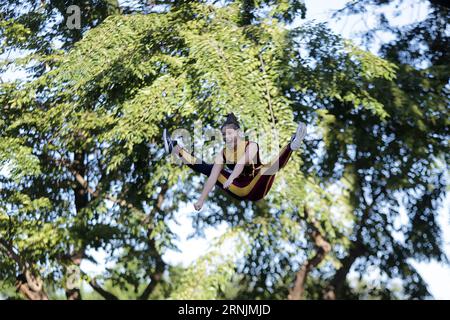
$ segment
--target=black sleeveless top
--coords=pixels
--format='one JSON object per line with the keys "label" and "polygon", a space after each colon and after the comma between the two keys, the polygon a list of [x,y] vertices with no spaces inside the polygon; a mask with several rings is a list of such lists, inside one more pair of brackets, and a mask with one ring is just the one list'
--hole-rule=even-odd
{"label": "black sleeveless top", "polygon": [[[258,170],[262,165],[262,163],[260,159],[259,150],[259,146],[257,143],[256,163],[254,160],[252,163],[248,164],[245,165],[241,174],[242,175],[249,176],[253,176],[256,174],[256,170]],[[225,154],[225,147],[222,151],[222,156],[224,163],[224,164],[229,170],[233,171],[236,165],[236,163],[232,161],[233,159],[227,161]],[[249,143],[249,141],[245,141],[245,145],[244,154],[246,150]]]}

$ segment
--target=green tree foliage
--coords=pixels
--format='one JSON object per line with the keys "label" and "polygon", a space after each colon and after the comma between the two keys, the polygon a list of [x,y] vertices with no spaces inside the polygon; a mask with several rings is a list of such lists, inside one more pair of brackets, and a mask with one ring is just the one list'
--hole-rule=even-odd
{"label": "green tree foliage", "polygon": [[[43,53],[35,40],[38,29],[10,20],[1,24],[2,39],[12,47],[35,50],[46,68],[35,70],[32,80],[0,83],[0,163],[4,173],[0,177],[0,278],[29,298],[54,298],[62,287],[70,300],[83,296],[75,274],[82,259],[94,260],[88,253],[104,249],[114,266],[97,279],[82,273],[83,278],[102,298],[219,298],[223,297],[258,298],[281,298],[364,297],[367,293],[345,286],[345,276],[357,257],[361,274],[367,266],[378,265],[389,277],[400,276],[405,282],[405,297],[424,297],[427,293],[424,284],[407,259],[444,258],[439,229],[434,220],[438,203],[445,191],[444,170],[438,162],[447,151],[444,94],[420,92],[424,84],[416,78],[402,77],[405,64],[372,55],[333,33],[324,24],[307,24],[297,28],[287,28],[294,16],[305,14],[300,1],[229,1],[219,6],[210,3],[178,1],[156,1],[163,9],[151,11],[144,5],[127,9],[129,14],[100,14],[82,34],[82,40],[69,38],[60,49]],[[198,213],[193,221],[199,235],[207,227],[226,222],[230,227],[224,238],[236,236],[237,257],[221,255],[220,242],[188,268],[169,267],[161,256],[174,246],[175,235],[168,226],[179,206],[194,199],[200,187],[189,168],[172,165],[162,151],[161,136],[163,127],[194,129],[199,119],[204,126],[217,127],[226,113],[234,111],[247,129],[256,130],[269,140],[275,129],[279,131],[279,144],[287,143],[299,120],[306,120],[315,129],[301,154],[296,153],[278,176],[267,198],[257,203],[235,201],[218,189],[210,199],[209,210]],[[398,212],[397,192],[403,194],[411,219],[405,231],[392,229]],[[393,230],[407,238],[403,244],[392,237]],[[383,293],[385,286],[377,287],[377,297],[395,297]],[[238,290],[230,293],[230,283],[239,281]],[[400,81],[411,82],[407,89]],[[12,62],[21,65],[23,57]]]}
{"label": "green tree foliage", "polygon": [[[333,294],[343,299],[352,295],[345,279],[351,267],[363,274],[368,265],[377,265],[385,276],[384,287],[391,278],[398,277],[403,279],[406,294],[417,299],[427,294],[426,286],[408,259],[413,258],[419,261],[427,261],[431,259],[449,263],[442,250],[441,232],[436,220],[438,209],[445,195],[447,182],[446,177],[448,158],[448,137],[449,77],[448,36],[445,32],[450,10],[439,1],[422,1],[429,6],[428,16],[424,20],[395,28],[382,12],[377,16],[379,23],[375,28],[368,30],[363,39],[368,46],[380,30],[391,32],[396,38],[380,47],[379,56],[396,65],[396,77],[391,81],[379,79],[371,84],[370,91],[373,97],[383,105],[388,117],[383,123],[368,115],[355,116],[346,112],[347,105],[331,101],[329,114],[333,116],[333,131],[343,130],[346,140],[334,137],[330,148],[335,152],[328,152],[324,162],[324,175],[331,178],[346,177],[350,182],[351,203],[355,208],[357,228],[352,233],[350,250],[342,260],[343,264],[331,281]],[[376,7],[396,4],[400,7],[404,1],[361,1],[350,3],[336,15],[367,13]],[[393,220],[399,215],[400,203],[407,209],[408,223],[398,228]],[[387,299],[394,296],[387,289],[384,295]],[[400,239],[392,237],[394,233],[401,234]]]}

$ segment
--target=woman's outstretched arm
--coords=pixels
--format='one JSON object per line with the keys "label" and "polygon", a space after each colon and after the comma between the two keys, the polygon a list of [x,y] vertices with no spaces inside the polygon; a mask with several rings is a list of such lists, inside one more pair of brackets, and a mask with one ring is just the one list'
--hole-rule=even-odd
{"label": "woman's outstretched arm", "polygon": [[213,167],[209,176],[206,182],[200,197],[196,203],[195,202],[194,207],[197,211],[201,209],[205,200],[207,199],[209,193],[212,189],[216,183],[219,175],[221,171],[223,168],[223,160],[222,158],[221,153],[216,156]]}
{"label": "woman's outstretched arm", "polygon": [[233,180],[237,178],[242,172],[244,168],[245,164],[246,164],[250,163],[252,159],[254,159],[258,151],[257,144],[252,142],[248,146],[245,152],[237,162],[233,170],[233,171],[223,186],[226,189],[232,184]]}

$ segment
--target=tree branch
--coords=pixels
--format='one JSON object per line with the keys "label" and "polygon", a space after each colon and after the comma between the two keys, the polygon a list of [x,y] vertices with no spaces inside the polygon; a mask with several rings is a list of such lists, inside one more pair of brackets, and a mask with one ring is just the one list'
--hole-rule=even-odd
{"label": "tree branch", "polygon": [[[153,229],[150,224],[150,226],[147,231],[149,239],[148,244],[151,249],[154,253],[156,262],[155,268],[155,272],[150,276],[150,282],[144,290],[138,299],[141,300],[147,300],[148,298],[154,290],[157,284],[161,281],[163,273],[165,268],[165,264],[161,256],[157,250],[155,242],[153,238],[149,238]],[[153,218],[156,213],[161,210],[161,207],[165,198],[165,195],[168,190],[168,184],[163,184],[156,200],[156,205],[152,209],[146,220],[147,223]]]}
{"label": "tree branch", "polygon": [[95,278],[92,278],[89,282],[90,286],[98,293],[104,298],[107,300],[119,300],[117,296],[107,291],[100,286],[97,282]]}
{"label": "tree branch", "polygon": [[29,263],[24,263],[21,258],[20,255],[15,252],[13,246],[9,242],[2,238],[0,238],[0,251],[4,253],[8,257],[17,263],[22,273],[17,277],[16,286],[17,292],[21,292],[25,297],[31,300],[48,300],[48,296],[46,294],[43,290],[43,281],[37,276],[32,275],[29,269]]}
{"label": "tree branch", "polygon": [[365,204],[365,208],[361,217],[360,221],[361,221],[356,229],[356,240],[352,242],[349,253],[342,261],[342,265],[336,272],[333,278],[327,288],[324,294],[324,299],[333,300],[342,296],[346,277],[356,259],[361,256],[364,252],[364,248],[363,241],[361,237],[361,232],[365,226],[365,222],[369,216],[370,212],[383,192],[381,189],[380,192],[376,194],[369,206],[367,201],[363,195],[362,197]]}
{"label": "tree branch", "polygon": [[[87,180],[74,168],[74,164],[70,161],[66,159],[55,159],[47,155],[47,159],[57,164],[61,164],[68,169],[74,176],[76,181],[92,196],[96,198],[101,198],[101,189],[93,190],[88,184]],[[135,210],[142,213],[142,211],[138,209],[123,199],[119,199],[111,195],[105,194],[103,198],[111,201],[121,206],[126,208]]]}
{"label": "tree branch", "polygon": [[21,259],[18,254],[16,254],[13,248],[13,246],[8,243],[9,242],[2,238],[0,238],[0,250],[4,252],[6,255],[7,256],[13,260],[18,264],[20,269],[22,270],[24,269],[24,265],[21,260]]}
{"label": "tree branch", "polygon": [[346,277],[356,259],[363,253],[363,248],[360,243],[355,241],[353,242],[348,255],[342,260],[342,265],[336,272],[333,278],[328,286],[325,291],[323,298],[327,300],[334,300],[342,296],[342,293],[346,279]]}

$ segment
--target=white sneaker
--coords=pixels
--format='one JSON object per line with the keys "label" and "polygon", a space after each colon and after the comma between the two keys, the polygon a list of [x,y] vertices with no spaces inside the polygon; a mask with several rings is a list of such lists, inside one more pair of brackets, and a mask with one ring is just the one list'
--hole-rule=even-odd
{"label": "white sneaker", "polygon": [[163,132],[163,136],[164,146],[166,153],[170,154],[172,152],[174,145],[174,144],[168,133],[167,129],[164,129]]}
{"label": "white sneaker", "polygon": [[290,146],[292,150],[298,150],[300,147],[303,140],[307,133],[307,131],[306,124],[302,122],[299,122],[296,132],[291,141]]}

